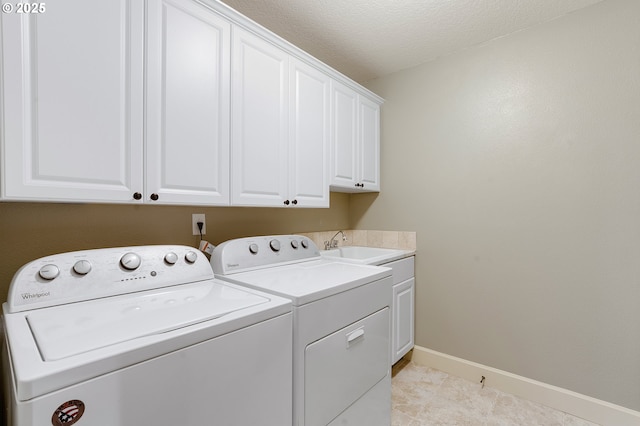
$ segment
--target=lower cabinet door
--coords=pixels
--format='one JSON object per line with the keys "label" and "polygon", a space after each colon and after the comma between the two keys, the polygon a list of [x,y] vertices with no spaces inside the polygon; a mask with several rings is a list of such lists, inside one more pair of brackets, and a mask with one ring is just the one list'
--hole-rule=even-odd
{"label": "lower cabinet door", "polygon": [[414,308],[415,278],[410,279],[398,284],[393,287],[393,314],[392,327],[393,331],[392,354],[392,363],[396,362],[410,350],[414,347]]}

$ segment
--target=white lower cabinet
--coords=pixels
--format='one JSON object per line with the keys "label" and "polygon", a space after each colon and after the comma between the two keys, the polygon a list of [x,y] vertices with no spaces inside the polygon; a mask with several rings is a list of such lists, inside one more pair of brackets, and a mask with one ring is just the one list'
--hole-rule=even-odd
{"label": "white lower cabinet", "polygon": [[299,207],[329,207],[327,162],[329,127],[329,77],[296,59],[280,48],[247,31],[235,27],[233,43],[232,85],[233,89],[232,114],[232,205],[246,206]]}
{"label": "white lower cabinet", "polygon": [[383,266],[392,268],[393,272],[393,299],[391,315],[392,330],[391,335],[391,363],[395,363],[414,347],[415,289],[414,266],[414,255],[407,258],[385,264]]}
{"label": "white lower cabinet", "polygon": [[392,363],[396,362],[410,350],[414,347],[414,311],[415,279],[411,278],[393,286],[394,315],[393,320],[393,340],[392,344],[393,350],[392,359]]}

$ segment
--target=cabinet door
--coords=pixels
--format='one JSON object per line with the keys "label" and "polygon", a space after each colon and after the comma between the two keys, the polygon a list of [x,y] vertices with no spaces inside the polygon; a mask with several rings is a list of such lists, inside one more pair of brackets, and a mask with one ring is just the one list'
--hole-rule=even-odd
{"label": "cabinet door", "polygon": [[283,206],[287,199],[288,181],[288,54],[270,43],[238,27],[234,27],[232,47],[232,187],[232,204],[248,206]]}
{"label": "cabinet door", "polygon": [[85,0],[65,0],[46,5],[46,12],[39,14],[2,14],[2,108],[5,117],[2,123],[4,154],[2,160],[3,192],[6,199],[20,200],[99,201],[124,202],[133,201],[133,192],[142,192],[143,108],[143,52],[144,2],[129,0],[94,2],[88,8]]}
{"label": "cabinet door", "polygon": [[229,204],[229,142],[230,23],[203,5],[192,0],[149,0],[148,5],[147,102],[146,174],[145,200],[157,198],[157,203],[185,203],[202,205]]}
{"label": "cabinet door", "polygon": [[329,207],[328,155],[330,131],[330,99],[330,80],[327,75],[308,65],[298,60],[291,58],[290,74],[291,82],[290,111],[290,143],[289,168],[291,173],[290,177],[289,196],[296,205],[302,207]]}
{"label": "cabinet door", "polygon": [[358,96],[355,91],[335,81],[331,81],[331,90],[332,119],[331,128],[331,185],[347,189],[355,189],[358,182],[357,170],[358,140]]}
{"label": "cabinet door", "polygon": [[360,107],[359,121],[360,129],[359,134],[360,144],[359,171],[361,188],[366,191],[380,191],[380,108],[378,104],[360,96],[359,109]]}
{"label": "cabinet door", "polygon": [[410,350],[414,345],[414,305],[415,279],[412,278],[393,286],[393,307],[392,330],[392,364],[396,362]]}

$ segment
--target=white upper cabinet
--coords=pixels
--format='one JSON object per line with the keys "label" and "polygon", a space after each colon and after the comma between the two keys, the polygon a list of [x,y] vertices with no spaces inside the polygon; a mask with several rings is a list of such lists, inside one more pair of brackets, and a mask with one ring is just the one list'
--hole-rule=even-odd
{"label": "white upper cabinet", "polygon": [[[214,205],[229,205],[229,135],[230,23],[211,10],[192,0],[149,0],[145,11],[143,2],[125,0],[87,4],[79,0],[59,1],[40,15],[3,15],[3,108],[7,113],[4,125],[3,196],[10,200],[78,201]],[[145,12],[148,26],[145,45]]]}
{"label": "white upper cabinet", "polygon": [[358,161],[357,157],[359,152],[358,145],[358,94],[353,90],[339,83],[332,81],[331,88],[332,115],[331,142],[331,180],[332,190],[335,187],[353,189],[358,188],[354,185],[358,182]]}
{"label": "white upper cabinet", "polygon": [[351,88],[336,81],[332,81],[331,88],[332,117],[331,142],[331,189],[335,191],[346,192],[379,191],[380,187],[379,157],[380,149],[380,103],[363,96]]}
{"label": "white upper cabinet", "polygon": [[359,165],[360,189],[367,191],[380,191],[380,105],[365,97],[360,95],[359,98],[359,147],[360,145]]}
{"label": "white upper cabinet", "polygon": [[229,203],[229,168],[230,52],[231,26],[229,22],[207,8],[191,0],[153,0],[148,2],[146,165],[146,185],[145,196],[160,203],[211,205]]}
{"label": "white upper cabinet", "polygon": [[288,169],[288,59],[287,53],[268,42],[240,28],[234,28],[233,43],[232,85],[233,89],[232,114],[232,204],[248,206],[283,206],[287,199]]}
{"label": "white upper cabinet", "polygon": [[232,205],[248,206],[303,207],[329,207],[327,163],[329,134],[329,78],[315,69],[292,57],[284,50],[245,30],[234,28],[233,42],[232,89]]}
{"label": "white upper cabinet", "polygon": [[144,3],[139,1],[116,1],[92,2],[89,8],[84,0],[66,0],[47,5],[46,12],[41,14],[2,14],[2,97],[1,102],[4,118],[1,124],[4,152],[2,158],[2,196],[9,200],[41,200],[123,202],[133,200],[134,193],[142,193],[143,133],[143,55]]}
{"label": "white upper cabinet", "polygon": [[112,0],[87,4],[86,0],[57,0],[39,14],[0,14],[0,112],[0,198],[4,200],[83,202],[290,207],[329,207],[329,189],[354,192],[379,190],[379,105],[383,100],[217,0]]}
{"label": "white upper cabinet", "polygon": [[290,109],[290,184],[289,195],[291,202],[303,207],[329,207],[329,177],[328,162],[330,135],[330,78],[325,74],[299,60],[291,58],[290,75],[291,82]]}

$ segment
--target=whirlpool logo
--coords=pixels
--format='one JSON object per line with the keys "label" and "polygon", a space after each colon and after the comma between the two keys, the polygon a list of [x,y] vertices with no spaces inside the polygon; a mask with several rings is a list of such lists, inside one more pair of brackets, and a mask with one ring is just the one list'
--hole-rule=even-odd
{"label": "whirlpool logo", "polygon": [[21,296],[23,300],[40,299],[38,298],[46,297],[50,296],[50,292],[42,292],[40,293],[22,293]]}

